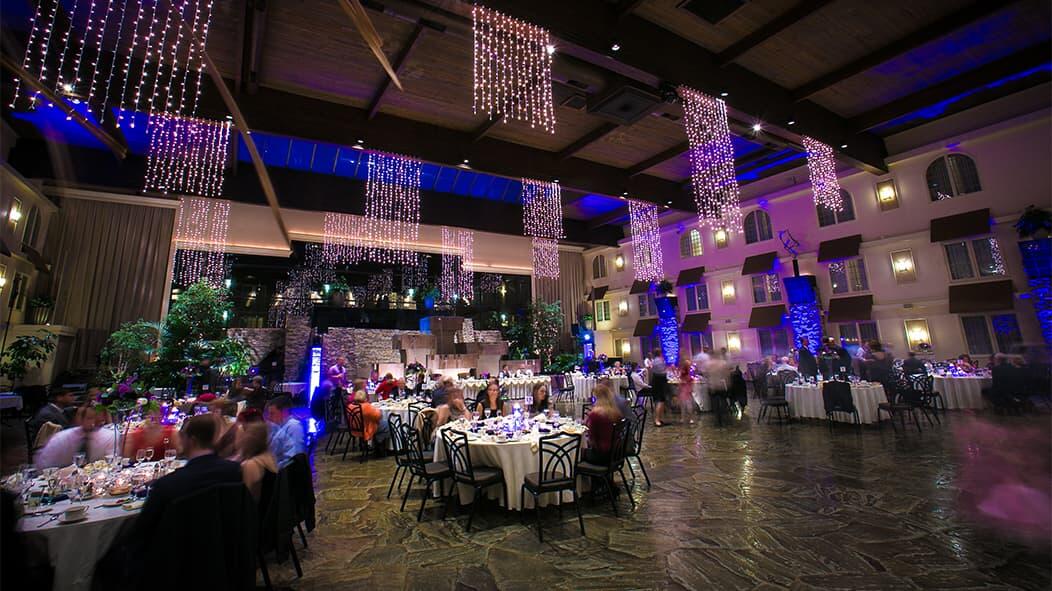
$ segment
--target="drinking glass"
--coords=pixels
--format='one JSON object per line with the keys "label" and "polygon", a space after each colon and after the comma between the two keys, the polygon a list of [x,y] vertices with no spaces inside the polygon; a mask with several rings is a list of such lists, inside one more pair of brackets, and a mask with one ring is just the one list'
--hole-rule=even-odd
{"label": "drinking glass", "polygon": [[79,468],[83,468],[86,464],[86,453],[82,452],[74,454],[73,459],[74,464]]}
{"label": "drinking glass", "polygon": [[137,464],[141,464],[145,460],[146,456],[146,449],[139,449],[136,451],[136,455],[135,459]]}
{"label": "drinking glass", "polygon": [[165,460],[170,462],[176,458],[177,454],[176,449],[166,448],[164,455]]}
{"label": "drinking glass", "polygon": [[152,460],[154,453],[154,448],[150,447],[145,449],[145,457],[146,461],[152,461]]}
{"label": "drinking glass", "polygon": [[487,408],[485,410],[484,408],[484,413],[485,417],[487,420],[490,419],[491,415],[491,409]]}

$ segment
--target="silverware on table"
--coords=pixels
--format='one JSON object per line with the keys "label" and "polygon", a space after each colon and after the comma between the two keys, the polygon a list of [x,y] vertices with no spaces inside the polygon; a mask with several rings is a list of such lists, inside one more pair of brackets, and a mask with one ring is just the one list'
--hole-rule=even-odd
{"label": "silverware on table", "polygon": [[48,519],[42,523],[37,526],[37,528],[40,528],[58,519],[62,514],[63,513],[60,513],[53,515]]}

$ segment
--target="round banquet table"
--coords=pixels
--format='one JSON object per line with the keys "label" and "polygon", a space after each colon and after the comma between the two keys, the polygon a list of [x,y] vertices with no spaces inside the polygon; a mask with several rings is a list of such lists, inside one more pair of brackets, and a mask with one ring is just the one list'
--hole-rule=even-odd
{"label": "round banquet table", "polygon": [[[712,410],[711,398],[709,395],[707,381],[695,379],[692,384],[692,397],[699,408],[700,412],[707,412]],[[679,381],[669,380],[670,393],[674,396],[678,395]]]}
{"label": "round banquet table", "polygon": [[601,376],[574,374],[572,378],[575,400],[580,401],[588,400],[591,396],[593,390],[599,379],[606,377],[610,379],[611,383],[615,390],[613,393],[620,396],[621,390],[628,387],[628,376],[615,376],[611,375]]}
{"label": "round banquet table", "polygon": [[21,396],[10,392],[0,393],[0,410],[11,408],[18,410],[22,410],[23,406],[23,400]]}
{"label": "round banquet table", "polygon": [[[822,393],[821,385],[804,385],[788,384],[785,388],[786,398],[790,405],[792,416],[796,418],[810,418],[825,419],[826,415]],[[887,401],[884,390],[882,385],[874,383],[852,383],[851,388],[852,399],[859,415],[860,421],[864,424],[870,424],[878,422],[877,408],[879,403]],[[845,413],[835,413],[834,418],[839,421],[852,421]]]}
{"label": "round banquet table", "polygon": [[992,387],[992,378],[988,377],[964,376],[959,377],[951,376],[933,376],[933,390],[940,393],[947,409],[981,409],[984,405],[982,395],[982,389]]}
{"label": "round banquet table", "polygon": [[[538,452],[535,448],[539,435],[536,430],[520,440],[502,443],[486,441],[474,433],[468,432],[469,441],[468,446],[472,466],[482,466],[502,468],[508,495],[506,508],[518,511],[520,507],[521,489],[525,475],[538,471]],[[435,446],[434,462],[447,462],[441,432],[450,426],[446,425],[436,430],[437,442]],[[468,485],[458,485],[458,493],[461,504],[467,504],[471,502],[474,490]],[[498,500],[502,498],[501,486],[494,485],[482,490],[488,498]],[[547,493],[540,496],[539,500],[542,507],[556,501],[556,493]],[[569,491],[562,491],[562,502],[572,502],[573,498]],[[524,507],[528,509],[533,507],[533,495],[526,495]],[[582,456],[587,440],[586,435],[582,433]],[[579,479],[578,486],[579,495],[584,490]]]}
{"label": "round banquet table", "polygon": [[541,384],[548,386],[550,395],[551,385],[551,376],[507,377],[499,380],[501,387],[505,389],[508,399],[513,400],[527,400],[531,398],[533,389],[536,385]]}

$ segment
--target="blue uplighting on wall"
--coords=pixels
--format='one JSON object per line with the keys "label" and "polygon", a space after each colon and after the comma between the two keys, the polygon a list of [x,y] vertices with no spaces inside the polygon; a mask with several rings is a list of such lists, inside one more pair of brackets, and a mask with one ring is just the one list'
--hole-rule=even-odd
{"label": "blue uplighting on wall", "polygon": [[1024,299],[1029,299],[1035,311],[1043,337],[1047,345],[1052,346],[1052,239],[1045,238],[1023,241],[1019,243],[1024,269],[1028,277],[1028,292],[1019,296]]}
{"label": "blue uplighting on wall", "polygon": [[322,366],[322,346],[313,346],[310,351],[310,368],[308,390],[308,409],[316,389],[320,386],[320,381]]}
{"label": "blue uplighting on wall", "polygon": [[663,357],[668,365],[678,365],[680,348],[679,343],[679,331],[676,297],[658,297],[653,299],[657,307],[659,320],[657,329],[661,344]]}
{"label": "blue uplighting on wall", "polygon": [[817,297],[811,277],[807,276],[786,277],[784,281],[789,307],[789,321],[794,333],[794,345],[800,349],[802,337],[807,337],[809,342],[808,348],[812,353],[816,353],[822,338],[822,330],[821,317]]}

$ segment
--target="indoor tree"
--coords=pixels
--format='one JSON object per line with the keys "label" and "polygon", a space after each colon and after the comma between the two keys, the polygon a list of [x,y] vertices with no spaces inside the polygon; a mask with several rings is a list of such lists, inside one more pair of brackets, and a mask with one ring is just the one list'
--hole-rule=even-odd
{"label": "indoor tree", "polygon": [[542,368],[551,365],[563,325],[564,317],[560,302],[547,303],[540,299],[536,299],[530,306],[530,317],[533,335],[533,349],[540,356]]}

